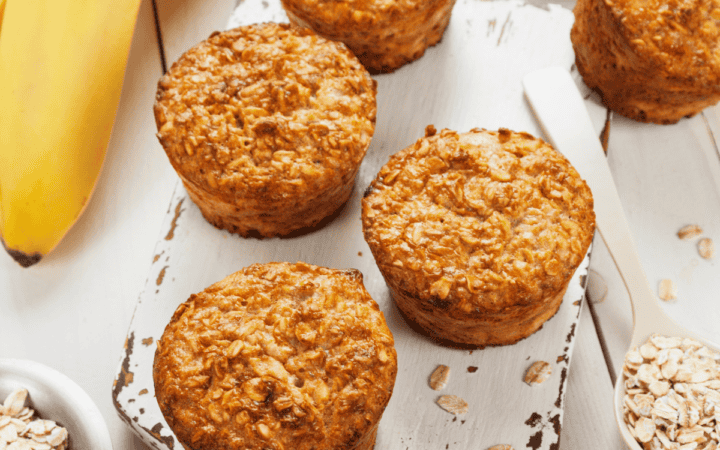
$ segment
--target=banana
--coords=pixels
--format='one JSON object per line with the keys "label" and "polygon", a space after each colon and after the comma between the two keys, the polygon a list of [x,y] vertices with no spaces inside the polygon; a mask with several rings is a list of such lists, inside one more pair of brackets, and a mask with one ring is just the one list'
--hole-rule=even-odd
{"label": "banana", "polygon": [[24,268],[33,265],[56,246],[81,214],[91,195],[102,167],[120,97],[129,50],[141,0],[7,0],[2,14],[4,0],[0,0],[0,182],[0,237],[8,253]]}

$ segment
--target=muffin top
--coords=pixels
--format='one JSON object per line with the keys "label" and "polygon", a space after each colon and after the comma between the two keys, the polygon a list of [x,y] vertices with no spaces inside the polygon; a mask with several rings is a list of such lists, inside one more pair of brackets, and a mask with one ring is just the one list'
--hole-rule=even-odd
{"label": "muffin top", "polygon": [[158,344],[153,371],[157,400],[168,423],[180,440],[192,449],[332,449],[349,448],[377,423],[390,397],[397,370],[397,358],[393,338],[377,305],[365,290],[358,270],[334,270],[301,263],[254,264],[193,295],[177,309]]}
{"label": "muffin top", "polygon": [[681,79],[694,80],[701,79],[707,83],[716,84],[720,83],[720,0],[605,0],[605,3],[620,24],[619,28],[632,47],[640,56],[654,60],[670,74]]}
{"label": "muffin top", "polygon": [[376,84],[358,61],[343,44],[323,39],[310,30],[297,28],[287,24],[264,23],[212,34],[210,38],[187,51],[159,81],[154,109],[159,138],[173,166],[185,180],[213,193],[230,197],[254,195],[259,192],[280,198],[341,183],[342,178],[355,171],[365,154],[373,133],[376,114]]}
{"label": "muffin top", "polygon": [[448,129],[436,134],[433,127],[429,125],[426,137],[391,157],[371,184],[362,203],[362,218],[365,237],[382,271],[400,282],[407,295],[428,300],[434,305],[448,311],[450,316],[465,317],[535,303],[563,289],[584,257],[594,232],[593,202],[590,190],[567,160],[546,143],[528,134],[501,129],[497,132],[475,129],[461,135]]}

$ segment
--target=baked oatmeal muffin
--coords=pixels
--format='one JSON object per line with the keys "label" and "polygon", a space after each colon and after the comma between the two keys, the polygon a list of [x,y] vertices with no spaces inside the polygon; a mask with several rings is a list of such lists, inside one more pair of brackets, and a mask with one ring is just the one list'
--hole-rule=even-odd
{"label": "baked oatmeal muffin", "polygon": [[286,24],[265,23],[242,27],[213,35],[184,54],[159,81],[154,110],[160,142],[191,197],[208,221],[217,227],[246,236],[253,234],[264,236],[286,235],[296,230],[313,226],[340,208],[351,195],[355,177],[373,134],[376,115],[376,84],[356,58],[342,44],[326,40],[311,31]]}
{"label": "baked oatmeal muffin", "polygon": [[689,117],[720,101],[720,3],[716,0],[652,0],[640,2],[636,0],[578,0],[574,9],[575,21],[571,33],[577,68],[588,86],[599,92],[606,106],[634,120],[664,124],[675,123],[683,117]]}
{"label": "baked oatmeal muffin", "polygon": [[261,449],[294,450],[373,449],[379,420],[391,396],[397,371],[397,359],[393,338],[377,305],[364,288],[361,273],[356,270],[334,270],[301,263],[269,263],[249,266],[200,292],[178,307],[157,345],[153,372],[157,401],[168,424],[183,445],[192,450]]}
{"label": "baked oatmeal muffin", "polygon": [[432,338],[444,344],[477,347],[512,344],[538,330],[558,309],[573,274],[584,258],[593,237],[595,219],[591,191],[568,161],[548,144],[528,134],[501,129],[497,132],[475,129],[462,135],[446,129],[438,133],[429,125],[425,137],[391,157],[368,188],[362,203],[362,218],[364,235],[399,309],[412,325],[416,325]]}
{"label": "baked oatmeal muffin", "polygon": [[389,73],[408,63],[420,58],[427,48],[439,42],[449,22],[455,0],[348,0],[344,1],[328,0],[281,0],[291,23],[311,28],[328,39],[344,42],[371,73]]}

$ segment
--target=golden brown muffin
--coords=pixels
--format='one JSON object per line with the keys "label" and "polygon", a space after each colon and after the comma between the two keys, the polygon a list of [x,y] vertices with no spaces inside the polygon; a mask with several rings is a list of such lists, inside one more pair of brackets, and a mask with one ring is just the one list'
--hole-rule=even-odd
{"label": "golden brown muffin", "polygon": [[391,396],[397,371],[397,359],[393,338],[377,305],[364,288],[361,273],[356,270],[334,270],[301,263],[254,264],[193,295],[177,309],[157,345],[153,373],[157,400],[167,423],[182,443],[191,450],[238,450],[242,449],[317,450],[345,449],[369,450],[373,448],[379,420]]}
{"label": "golden brown muffin", "polygon": [[449,22],[455,0],[281,0],[291,22],[301,26],[309,27],[328,39],[344,42],[371,73],[390,73],[403,65],[421,57],[427,48],[439,42]]}
{"label": "golden brown muffin", "polygon": [[683,117],[689,117],[720,101],[720,3],[716,0],[578,0],[574,9],[575,21],[571,33],[577,68],[588,86],[598,91],[607,107],[634,120],[664,124],[675,123]]}
{"label": "golden brown muffin", "polygon": [[438,135],[430,125],[425,137],[391,157],[371,184],[362,203],[362,216],[364,236],[387,283],[393,298],[405,317],[441,343],[475,347],[511,344],[533,333],[558,310],[572,275],[584,258],[593,236],[595,219],[591,191],[568,161],[548,144],[528,134],[501,129],[497,132],[475,129],[463,134],[443,129]]}
{"label": "golden brown muffin", "polygon": [[186,52],[159,81],[154,110],[159,140],[192,199],[200,208],[205,218],[215,226],[245,236],[258,233],[262,236],[286,235],[296,230],[313,226],[340,208],[350,196],[357,171],[373,136],[376,113],[376,84],[356,58],[341,44],[324,39],[311,31],[286,24],[265,23],[212,34],[209,39]]}

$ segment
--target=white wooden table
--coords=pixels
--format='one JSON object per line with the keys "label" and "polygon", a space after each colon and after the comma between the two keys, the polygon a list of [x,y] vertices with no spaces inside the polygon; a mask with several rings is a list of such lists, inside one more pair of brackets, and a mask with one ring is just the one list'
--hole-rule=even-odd
{"label": "white wooden table", "polygon": [[[36,266],[25,270],[0,251],[0,357],[30,359],[54,367],[76,381],[96,402],[108,424],[115,450],[147,448],[116,415],[110,392],[125,337],[139,294],[143,289],[176,178],[154,134],[155,130],[152,108],[157,80],[163,72],[163,59],[169,63],[213,31],[223,29],[237,0],[155,0],[142,3],[130,56],[121,103],[103,172],[87,210],[57,249]],[[663,306],[678,322],[720,343],[720,257],[707,261],[699,257],[694,242],[679,241],[674,233],[683,225],[697,223],[705,230],[704,235],[720,242],[720,109],[714,107],[672,126],[640,125],[614,114],[610,120],[608,157],[648,278],[653,286],[666,277],[678,284],[679,298]],[[583,310],[569,376],[561,449],[599,449],[624,448],[612,414],[612,378],[621,363],[632,328],[629,300],[617,271],[602,242],[596,239],[591,262],[590,301]],[[604,118],[605,111],[599,106],[591,113]],[[529,3],[542,7],[546,1],[533,0]],[[570,9],[573,2],[560,2]]]}

